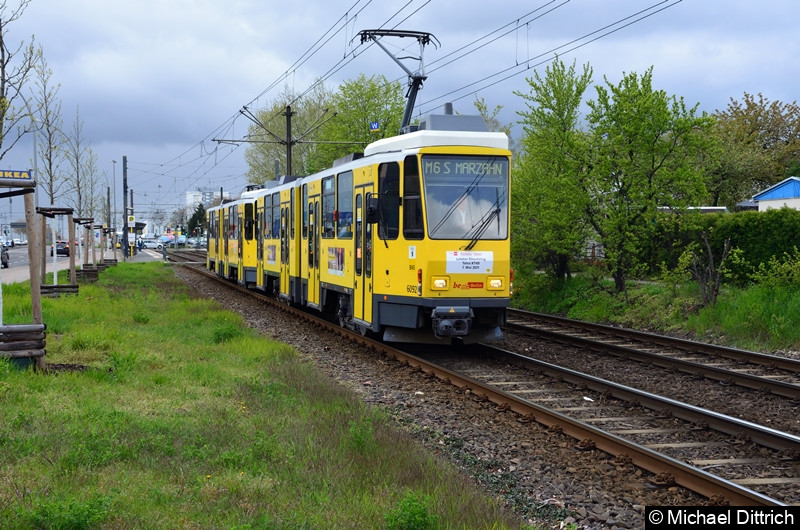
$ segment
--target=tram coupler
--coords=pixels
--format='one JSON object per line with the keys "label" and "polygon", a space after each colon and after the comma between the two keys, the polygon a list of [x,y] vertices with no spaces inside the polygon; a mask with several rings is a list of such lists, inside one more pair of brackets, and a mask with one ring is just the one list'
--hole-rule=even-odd
{"label": "tram coupler", "polygon": [[444,306],[434,308],[432,312],[432,325],[434,333],[436,337],[446,337],[465,336],[469,334],[474,316],[472,309],[468,306]]}

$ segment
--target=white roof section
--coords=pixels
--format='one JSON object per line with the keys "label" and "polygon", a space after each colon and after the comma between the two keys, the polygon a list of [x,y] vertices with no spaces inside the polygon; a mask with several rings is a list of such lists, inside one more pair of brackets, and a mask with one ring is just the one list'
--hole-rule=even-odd
{"label": "white roof section", "polygon": [[386,152],[440,146],[469,146],[508,149],[509,141],[507,135],[501,132],[448,131],[436,130],[419,130],[414,132],[379,140],[368,145],[363,152],[365,156]]}

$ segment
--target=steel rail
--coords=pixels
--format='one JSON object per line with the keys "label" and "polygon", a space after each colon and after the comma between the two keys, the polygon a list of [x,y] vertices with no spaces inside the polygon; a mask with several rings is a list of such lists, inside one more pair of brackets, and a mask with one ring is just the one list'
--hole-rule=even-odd
{"label": "steel rail", "polygon": [[754,363],[800,373],[800,360],[735,348],[671,337],[618,327],[544,314],[525,311],[517,309],[508,309],[509,316],[516,314],[550,322],[563,326],[574,327],[590,330],[595,330],[622,338],[628,338],[691,352],[703,353],[720,356],[730,359]]}
{"label": "steel rail", "polygon": [[757,390],[764,390],[776,395],[800,400],[800,386],[794,384],[712,366],[614,344],[550,330],[529,327],[516,324],[507,324],[507,327],[518,328],[527,333],[533,334],[554,342],[580,347],[585,347],[591,351],[609,352],[616,356],[623,357],[667,368],[675,368],[685,373],[700,374],[710,379],[726,382],[731,382],[741,386]]}
{"label": "steel rail", "polygon": [[[784,505],[779,501],[650,449],[588,424],[496,388],[472,378],[436,365],[407,352],[397,350],[388,354],[409,365],[429,373],[462,389],[487,397],[490,401],[499,405],[507,405],[509,409],[523,416],[533,416],[537,422],[550,428],[557,427],[563,432],[578,440],[591,439],[597,448],[614,456],[627,454],[635,465],[656,474],[666,472],[672,475],[678,484],[707,497],[722,496],[733,505],[749,506],[756,505]],[[628,394],[651,404],[658,403],[662,410],[666,408],[680,413],[683,406],[696,411],[704,410],[692,406],[650,395],[647,399],[645,393],[609,382],[605,385],[598,384],[602,380],[536,360],[537,368],[602,391],[617,387],[612,393],[619,397]],[[796,447],[800,439],[776,431],[764,433],[768,438],[778,440],[774,445]],[[711,415],[708,420],[718,426],[726,422],[725,416],[709,411]],[[734,426],[748,423],[728,417]],[[523,357],[513,353],[497,350],[510,357]]]}

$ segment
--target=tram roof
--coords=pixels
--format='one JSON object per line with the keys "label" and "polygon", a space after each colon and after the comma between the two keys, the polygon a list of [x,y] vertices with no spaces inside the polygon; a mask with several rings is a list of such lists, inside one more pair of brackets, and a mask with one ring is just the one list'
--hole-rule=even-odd
{"label": "tram roof", "polygon": [[365,156],[394,151],[436,146],[465,146],[486,147],[502,149],[508,149],[509,141],[507,135],[501,132],[486,132],[439,130],[420,130],[410,133],[379,140],[368,145],[363,152]]}

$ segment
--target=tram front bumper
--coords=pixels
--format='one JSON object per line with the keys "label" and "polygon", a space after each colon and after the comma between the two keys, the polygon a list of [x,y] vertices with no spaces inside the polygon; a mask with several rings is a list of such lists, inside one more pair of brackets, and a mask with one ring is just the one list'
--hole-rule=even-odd
{"label": "tram front bumper", "polygon": [[434,308],[432,312],[432,324],[434,333],[436,337],[446,337],[465,336],[469,334],[474,316],[471,308],[467,306],[444,306]]}

